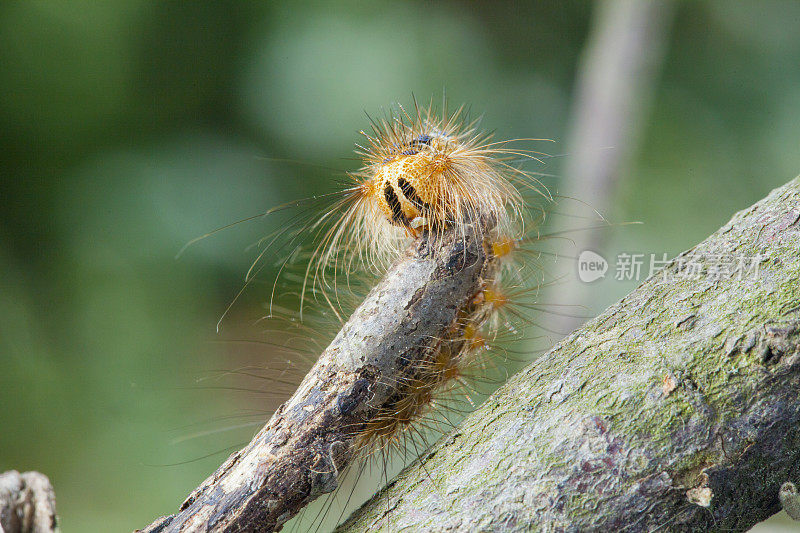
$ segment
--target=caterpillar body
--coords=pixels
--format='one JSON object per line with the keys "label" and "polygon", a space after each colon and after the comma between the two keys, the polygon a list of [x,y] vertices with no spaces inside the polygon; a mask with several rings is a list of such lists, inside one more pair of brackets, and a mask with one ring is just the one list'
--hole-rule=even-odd
{"label": "caterpillar body", "polygon": [[[363,269],[386,273],[307,374],[290,400],[283,404],[248,446],[235,454],[188,498],[179,514],[170,518],[170,531],[189,531],[193,516],[212,508],[225,524],[222,530],[246,529],[257,523],[261,531],[277,530],[318,496],[332,492],[357,458],[365,464],[380,454],[407,450],[410,442],[425,441],[424,430],[439,421],[437,409],[461,394],[469,397],[474,376],[483,374],[494,341],[513,328],[506,313],[513,307],[512,292],[502,287],[505,277],[519,277],[520,268],[513,258],[536,228],[525,212],[525,195],[531,192],[548,203],[553,197],[534,176],[518,168],[510,160],[522,158],[537,159],[539,153],[513,147],[509,142],[495,142],[477,130],[477,123],[463,120],[463,109],[437,117],[434,109],[415,106],[411,114],[404,109],[373,123],[373,129],[357,152],[364,159],[364,167],[350,175],[351,185],[337,194],[334,203],[301,231],[317,238],[304,274],[302,302],[308,289],[332,304],[328,291],[336,289],[336,277]],[[248,480],[246,490],[231,481],[232,492],[222,499],[214,491],[223,479]],[[243,515],[231,511],[238,502],[264,500]]]}
{"label": "caterpillar body", "polygon": [[514,141],[493,142],[491,136],[480,132],[475,121],[466,120],[463,105],[451,114],[445,109],[439,117],[433,106],[422,107],[416,104],[410,112],[401,106],[382,120],[373,120],[371,133],[361,132],[367,140],[355,151],[365,163],[360,170],[350,175],[353,185],[328,213],[339,213],[337,219],[325,233],[312,257],[315,280],[323,279],[325,266],[352,271],[355,264],[380,267],[397,258],[398,254],[410,241],[428,233],[430,242],[438,242],[447,230],[463,237],[478,229],[487,260],[480,289],[459,311],[458,318],[434,344],[427,359],[414,362],[418,369],[396,385],[392,400],[364,425],[357,440],[361,449],[399,447],[405,431],[441,397],[456,387],[466,385],[466,374],[481,364],[478,355],[487,345],[487,339],[498,337],[498,322],[491,316],[509,303],[501,286],[502,269],[523,240],[526,219],[525,194],[531,192],[547,201],[552,201],[549,191],[533,176],[508,161],[521,158],[537,160],[543,154],[512,145]]}

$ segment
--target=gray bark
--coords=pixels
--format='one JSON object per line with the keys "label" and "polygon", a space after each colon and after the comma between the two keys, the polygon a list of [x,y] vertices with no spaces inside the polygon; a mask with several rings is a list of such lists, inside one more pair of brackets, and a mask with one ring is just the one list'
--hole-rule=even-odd
{"label": "gray bark", "polygon": [[54,492],[48,478],[39,472],[28,472],[22,473],[12,470],[0,474],[0,533],[53,533],[58,531]]}
{"label": "gray bark", "polygon": [[[424,456],[352,516],[340,530],[348,532],[365,531],[745,531],[780,510],[779,490],[784,482],[800,480],[800,177],[742,212],[706,240],[674,259],[664,270],[571,335],[507,383]],[[757,259],[757,272],[727,273],[718,267],[740,258]],[[697,266],[700,276],[688,275]]]}
{"label": "gray bark", "polygon": [[281,406],[265,426],[244,449],[231,455],[227,461],[189,496],[177,514],[159,519],[143,530],[149,532],[224,531],[274,531],[317,497],[335,490],[342,473],[358,454],[358,438],[366,424],[391,403],[399,384],[413,380],[423,363],[432,357],[437,346],[444,342],[461,342],[453,331],[459,318],[482,289],[484,279],[492,274],[493,264],[481,228],[458,227],[441,235],[425,236],[416,242],[370,293],[319,359],[290,400]]}

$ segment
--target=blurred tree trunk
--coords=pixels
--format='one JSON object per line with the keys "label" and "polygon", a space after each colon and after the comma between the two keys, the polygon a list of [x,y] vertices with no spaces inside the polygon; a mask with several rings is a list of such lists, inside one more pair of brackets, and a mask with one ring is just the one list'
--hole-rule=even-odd
{"label": "blurred tree trunk", "polygon": [[780,510],[779,489],[784,482],[800,480],[800,177],[739,214],[703,242],[672,260],[660,273],[570,336],[511,380],[459,426],[350,518],[341,531],[443,531],[447,530],[638,531],[745,531]]}
{"label": "blurred tree trunk", "polygon": [[[564,185],[557,193],[566,199],[571,211],[584,211],[586,206],[574,207],[568,199],[580,200],[597,213],[606,214],[611,208],[631,157],[635,153],[666,50],[674,9],[673,2],[666,0],[639,1],[635,0],[607,0],[596,4],[591,31],[585,48],[577,75],[574,104],[567,147],[568,158],[564,174]],[[579,283],[572,274],[573,262],[563,262],[557,297],[559,302],[592,308],[592,297],[585,284]],[[600,227],[570,232],[576,255],[585,250],[598,250],[608,229]],[[546,317],[549,329],[565,335],[581,324],[583,318],[561,314]],[[568,230],[566,221],[560,230]]]}

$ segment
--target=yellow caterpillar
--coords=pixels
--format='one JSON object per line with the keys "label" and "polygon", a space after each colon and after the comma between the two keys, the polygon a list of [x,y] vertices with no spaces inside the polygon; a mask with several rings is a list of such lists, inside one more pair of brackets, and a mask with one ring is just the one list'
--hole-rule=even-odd
{"label": "yellow caterpillar", "polygon": [[474,226],[482,217],[492,221],[494,234],[505,241],[520,237],[524,230],[525,208],[522,193],[530,191],[550,200],[550,195],[544,186],[530,174],[509,163],[510,159],[526,158],[534,159],[543,154],[512,146],[515,141],[531,141],[536,139],[492,142],[491,136],[477,130],[476,121],[465,122],[463,106],[450,114],[445,110],[440,118],[432,107],[422,108],[416,103],[411,113],[401,106],[398,111],[379,121],[373,121],[371,133],[362,132],[368,141],[357,150],[365,165],[349,175],[354,185],[342,191],[342,197],[311,226],[311,231],[330,223],[314,252],[309,267],[317,278],[322,278],[325,267],[349,271],[354,270],[354,259],[366,266],[384,266],[404,247],[409,237],[416,237],[423,231],[440,232],[451,226]]}

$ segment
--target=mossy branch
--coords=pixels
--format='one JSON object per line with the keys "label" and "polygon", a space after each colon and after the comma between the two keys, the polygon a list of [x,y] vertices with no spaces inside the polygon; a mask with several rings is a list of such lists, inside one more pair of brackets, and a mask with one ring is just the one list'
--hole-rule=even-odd
{"label": "mossy branch", "polygon": [[[341,531],[656,531],[744,531],[780,510],[779,491],[785,481],[800,481],[800,179],[796,179],[744,211],[703,242],[674,259],[665,269],[566,339],[511,380],[450,434],[351,517]],[[755,258],[757,268],[739,273],[719,269],[726,261]]]}
{"label": "mossy branch", "polygon": [[[778,493],[784,481],[800,479],[800,182],[795,180],[736,217],[704,242],[672,261],[664,271],[569,337],[512,380],[379,495],[351,517],[341,530],[544,530],[549,531],[691,529],[745,530],[780,509]],[[357,434],[373,408],[392,394],[394,380],[403,380],[402,367],[417,358],[457,320],[458,311],[479,291],[492,261],[480,236],[449,234],[433,253],[424,239],[395,265],[348,322],[295,394],[243,450],[234,454],[187,499],[179,513],[151,524],[145,531],[274,531],[309,502],[336,487],[339,474],[353,459]],[[718,270],[727,261],[744,259],[747,272]]]}

